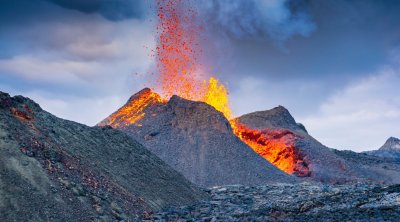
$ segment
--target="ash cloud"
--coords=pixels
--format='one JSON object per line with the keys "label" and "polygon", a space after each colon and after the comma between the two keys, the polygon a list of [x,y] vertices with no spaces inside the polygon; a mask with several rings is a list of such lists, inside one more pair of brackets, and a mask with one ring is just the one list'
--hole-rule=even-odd
{"label": "ash cloud", "polygon": [[206,18],[205,24],[209,25],[212,24],[214,31],[218,30],[223,32],[228,36],[238,39],[255,38],[270,38],[275,41],[282,42],[290,38],[295,35],[308,36],[316,29],[316,25],[313,21],[308,9],[304,1],[276,0],[271,1],[267,0],[211,0],[213,1],[197,2],[198,6],[201,10],[200,13],[202,18]]}

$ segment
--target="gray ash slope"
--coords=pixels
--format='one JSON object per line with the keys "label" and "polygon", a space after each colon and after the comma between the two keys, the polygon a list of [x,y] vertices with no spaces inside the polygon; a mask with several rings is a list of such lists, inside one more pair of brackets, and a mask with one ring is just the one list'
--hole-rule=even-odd
{"label": "gray ash slope", "polygon": [[266,129],[264,128],[273,129],[275,128],[280,129],[288,129],[293,131],[297,131],[307,133],[306,128],[300,123],[296,123],[295,119],[292,116],[286,108],[282,106],[278,106],[270,110],[253,112],[248,114],[245,114],[237,118],[238,123],[241,123],[251,127],[254,129]]}
{"label": "gray ash slope", "polygon": [[380,158],[368,158],[363,154],[347,151],[340,151],[328,148],[309,135],[303,125],[296,122],[287,109],[281,106],[268,110],[246,114],[237,118],[237,122],[254,129],[287,129],[299,135],[294,146],[299,149],[309,163],[309,167],[311,171],[311,179],[322,182],[338,183],[349,182],[366,182],[389,183],[400,183],[400,165],[395,161],[388,162],[384,159]]}
{"label": "gray ash slope", "polygon": [[250,187],[238,185],[232,186],[215,187],[208,190],[212,197],[211,201],[205,201],[192,205],[169,209],[152,217],[150,221],[270,221],[302,221],[306,222],[317,221],[398,221],[400,216],[400,185],[384,186],[385,185],[347,184],[342,185],[316,184],[300,183],[302,184],[284,184]]}
{"label": "gray ash slope", "polygon": [[[219,112],[209,105],[202,102],[195,102],[184,99],[174,95],[167,103],[155,103],[148,106],[142,111],[145,113],[144,117],[133,124],[129,124],[110,122],[110,117],[101,122],[102,125],[114,124],[117,128],[130,135],[163,160],[194,183],[204,187],[234,184],[257,185],[268,183],[285,182],[295,182],[298,178],[285,174],[256,153],[233,134],[228,120]],[[149,93],[149,89],[144,89],[131,97],[125,106],[129,106],[133,99],[140,98]]]}
{"label": "gray ash slope", "polygon": [[110,128],[90,127],[58,118],[43,110],[30,99],[20,96],[10,97],[7,93],[0,93],[0,221],[56,221],[131,220],[136,217],[147,216],[153,212],[165,207],[191,204],[209,196],[193,185],[180,174],[167,165],[137,142],[119,131]]}
{"label": "gray ash slope", "polygon": [[391,137],[387,139],[387,140],[382,147],[381,147],[377,150],[370,151],[364,152],[367,154],[380,157],[397,159],[400,160],[400,139],[393,137]]}

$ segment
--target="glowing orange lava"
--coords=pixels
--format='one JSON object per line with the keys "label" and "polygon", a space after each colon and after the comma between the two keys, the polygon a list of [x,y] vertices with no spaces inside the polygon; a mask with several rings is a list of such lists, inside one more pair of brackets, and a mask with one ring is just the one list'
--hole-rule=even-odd
{"label": "glowing orange lava", "polygon": [[242,124],[233,123],[234,127],[234,133],[244,142],[260,155],[276,166],[276,167],[289,174],[296,173],[297,176],[309,176],[310,172],[307,163],[304,159],[304,157],[294,145],[296,135],[292,132],[288,130],[280,129],[258,130],[250,129]]}
{"label": "glowing orange lava", "polygon": [[[145,113],[144,111],[148,106],[165,102],[158,94],[153,92],[149,89],[145,89],[140,92],[136,94],[131,98],[129,100],[126,105],[121,108],[111,115],[107,121],[108,125],[115,127],[121,126],[121,124],[125,125],[125,126],[133,124],[144,117]],[[98,124],[101,125],[103,124]]]}
{"label": "glowing orange lava", "polygon": [[210,78],[208,82],[204,81],[203,86],[203,91],[204,95],[200,100],[212,106],[217,110],[223,113],[225,117],[229,120],[229,119],[233,118],[229,103],[229,96],[226,87],[222,84],[219,83],[217,79],[213,78]]}

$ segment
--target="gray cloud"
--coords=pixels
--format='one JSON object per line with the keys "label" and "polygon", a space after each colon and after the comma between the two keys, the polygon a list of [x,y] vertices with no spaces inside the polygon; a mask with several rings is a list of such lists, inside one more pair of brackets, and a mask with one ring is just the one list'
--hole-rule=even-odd
{"label": "gray cloud", "polygon": [[338,90],[324,101],[317,110],[312,115],[304,116],[300,119],[307,127],[308,131],[323,143],[331,147],[342,149],[350,149],[359,151],[375,149],[379,148],[389,136],[399,137],[400,127],[397,123],[400,121],[400,98],[395,95],[400,94],[400,90],[397,86],[400,81],[400,72],[399,65],[395,66],[384,67],[376,73],[372,73],[370,76],[359,79]]}
{"label": "gray cloud", "polygon": [[143,19],[132,18],[117,21],[106,18],[97,12],[89,13],[64,8],[47,1],[38,1],[22,0],[20,1],[8,1],[2,6],[0,16],[0,90],[14,94],[21,94],[31,97],[41,103],[43,107],[59,116],[92,125],[109,114],[114,109],[121,105],[129,95],[143,88],[146,80],[144,76],[152,60],[148,56],[149,51],[146,47],[153,48],[154,42],[152,34],[152,27]]}
{"label": "gray cloud", "polygon": [[143,18],[145,14],[145,8],[143,0],[47,0],[58,5],[65,8],[75,10],[86,13],[99,13],[107,19],[114,21],[118,21],[126,19],[137,18]]}

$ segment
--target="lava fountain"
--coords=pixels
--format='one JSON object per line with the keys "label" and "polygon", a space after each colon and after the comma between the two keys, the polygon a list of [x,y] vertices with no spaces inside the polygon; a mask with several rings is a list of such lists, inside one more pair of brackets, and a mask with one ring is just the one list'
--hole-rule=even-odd
{"label": "lava fountain", "polygon": [[[150,99],[142,100],[137,104],[132,104],[132,109],[120,111],[137,113],[127,120],[130,124],[139,119],[145,114],[140,111],[153,102],[161,102],[167,100],[173,95],[177,95],[183,98],[191,100],[205,102],[224,114],[226,118],[230,121],[233,133],[256,152],[270,162],[283,171],[289,174],[295,173],[300,176],[308,175],[308,168],[304,163],[303,158],[298,149],[295,148],[292,140],[284,140],[276,136],[276,132],[263,131],[251,129],[243,125],[236,124],[229,105],[229,95],[226,87],[215,78],[210,76],[204,72],[203,66],[199,61],[202,55],[202,52],[199,39],[201,35],[202,27],[195,21],[197,17],[197,13],[190,0],[159,0],[156,2],[158,22],[156,26],[157,38],[157,45],[154,53],[157,71],[156,88],[160,89],[162,99],[155,96],[145,97]],[[209,76],[208,81],[205,76]]]}

